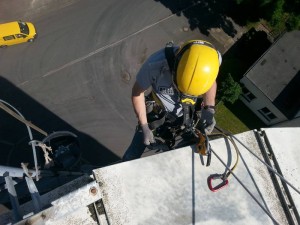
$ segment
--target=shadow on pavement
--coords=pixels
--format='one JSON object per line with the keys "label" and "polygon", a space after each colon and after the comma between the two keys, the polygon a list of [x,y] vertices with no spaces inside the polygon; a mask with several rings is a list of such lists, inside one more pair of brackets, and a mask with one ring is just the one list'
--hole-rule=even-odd
{"label": "shadow on pavement", "polygon": [[[53,167],[47,170],[43,167],[45,161],[43,152],[41,148],[36,147],[37,156],[39,165],[43,171],[42,176],[39,181],[35,181],[39,193],[43,194],[86,174],[90,174],[92,169],[117,162],[121,159],[100,143],[88,135],[77,130],[66,122],[54,114],[21,90],[9,81],[0,75],[0,99],[5,102],[12,106],[16,109],[24,116],[26,120],[48,133],[48,136],[54,132],[59,131],[66,131],[71,132],[77,136],[81,152],[81,156],[71,168],[62,169]],[[28,169],[34,170],[34,162],[32,148],[29,144],[30,138],[26,125],[16,119],[3,110],[0,110],[0,119],[1,123],[0,136],[0,148],[1,150],[0,165],[13,167],[21,169],[21,162],[28,163]],[[14,178],[15,186],[18,196],[19,203],[23,203],[30,200],[28,189],[24,177]],[[4,177],[0,176],[0,189],[2,190],[0,196],[0,204],[4,204],[6,207],[11,208],[10,199],[7,190],[3,190],[5,186]],[[36,131],[31,129],[34,140],[42,141],[45,136]],[[50,175],[46,175],[48,170]],[[75,184],[74,188],[78,188]]]}
{"label": "shadow on pavement", "polygon": [[[6,79],[0,76],[0,98],[14,107],[30,122],[49,134],[58,131],[68,131],[73,133],[78,137],[83,160],[80,160],[81,164],[88,164],[99,167],[110,164],[121,159],[104,146],[88,135],[77,130],[66,122],[51,112],[42,105],[33,99],[9,81]],[[20,162],[29,163],[29,168],[32,168],[34,164],[31,146],[28,144],[30,140],[26,125],[16,119],[3,110],[0,110],[1,125],[0,134],[0,142],[1,150],[0,165],[12,166],[20,168]],[[46,137],[31,128],[33,135],[33,139],[41,141]],[[42,154],[42,150],[37,150],[38,153]]]}
{"label": "shadow on pavement", "polygon": [[229,72],[235,80],[238,81],[242,78],[249,68],[263,55],[272,44],[267,35],[264,31],[257,31],[253,28],[242,35],[223,56],[222,64],[220,68],[220,74],[218,77],[219,81],[222,81],[222,76],[226,76]]}
{"label": "shadow on pavement", "polygon": [[154,0],[159,2],[165,6],[165,7],[170,9],[172,13],[175,13],[179,16],[184,15],[188,20],[190,25],[190,29],[194,30],[195,29],[199,29],[200,32],[208,36],[210,28],[219,28],[223,30],[227,34],[233,38],[237,32],[234,27],[232,21],[227,18],[226,13],[231,7],[233,3],[225,1],[224,2],[211,0],[206,1],[190,0]]}

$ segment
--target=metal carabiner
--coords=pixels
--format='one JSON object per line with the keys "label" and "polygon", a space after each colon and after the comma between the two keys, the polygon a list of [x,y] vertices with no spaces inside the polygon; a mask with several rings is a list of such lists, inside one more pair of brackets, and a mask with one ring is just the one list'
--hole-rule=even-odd
{"label": "metal carabiner", "polygon": [[210,166],[211,160],[211,147],[210,145],[208,136],[205,133],[203,134],[198,130],[195,131],[195,136],[199,138],[199,140],[196,146],[197,148],[198,149],[194,152],[198,153],[203,156],[207,156],[207,158],[206,167]]}
{"label": "metal carabiner", "polygon": [[[211,191],[214,192],[215,192],[223,188],[228,185],[228,181],[226,176],[223,175],[225,174],[213,174],[211,175],[207,178],[207,180],[208,186]],[[221,179],[223,181],[217,185],[213,187],[212,185],[212,181],[217,179]]]}

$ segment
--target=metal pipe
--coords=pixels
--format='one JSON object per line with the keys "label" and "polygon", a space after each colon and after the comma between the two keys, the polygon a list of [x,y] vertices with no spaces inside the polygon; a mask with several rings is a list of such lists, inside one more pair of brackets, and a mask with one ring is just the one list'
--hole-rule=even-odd
{"label": "metal pipe", "polygon": [[[14,167],[4,166],[0,165],[0,176],[4,176],[3,177],[7,175],[11,177],[19,177],[17,178],[23,177],[24,172],[23,169]],[[36,174],[35,170],[28,170],[28,172],[32,175],[30,176],[35,177]]]}
{"label": "metal pipe", "polygon": [[[36,179],[38,182],[39,178],[39,174],[37,161],[36,150],[36,149],[34,145],[32,145],[31,144],[33,153],[35,169],[36,173]],[[0,102],[2,102],[4,104],[8,105],[10,107],[25,120],[25,117],[14,107],[12,105],[1,99],[0,98]],[[25,124],[27,128],[29,134],[30,140],[31,141],[33,140],[33,136],[30,128],[27,124]]]}

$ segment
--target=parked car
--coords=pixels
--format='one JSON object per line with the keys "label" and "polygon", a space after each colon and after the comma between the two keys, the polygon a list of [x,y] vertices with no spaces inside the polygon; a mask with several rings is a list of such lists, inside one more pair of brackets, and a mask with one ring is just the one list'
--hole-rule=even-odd
{"label": "parked car", "polygon": [[8,46],[26,42],[33,42],[37,37],[37,33],[35,28],[33,24],[29,22],[15,21],[16,22],[12,22],[1,24],[0,25],[0,47],[3,48]]}

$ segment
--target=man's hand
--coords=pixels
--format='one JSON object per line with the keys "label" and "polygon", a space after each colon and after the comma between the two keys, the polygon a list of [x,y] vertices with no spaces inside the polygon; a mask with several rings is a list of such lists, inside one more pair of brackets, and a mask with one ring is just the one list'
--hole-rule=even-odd
{"label": "man's hand", "polygon": [[142,124],[141,127],[142,131],[144,135],[144,143],[145,145],[149,145],[155,143],[154,135],[153,134],[148,125],[149,124]]}
{"label": "man's hand", "polygon": [[200,120],[199,123],[201,132],[205,132],[206,134],[210,134],[213,130],[216,124],[216,122],[214,118],[215,110],[212,108],[204,108],[199,112],[197,112],[197,115]]}

